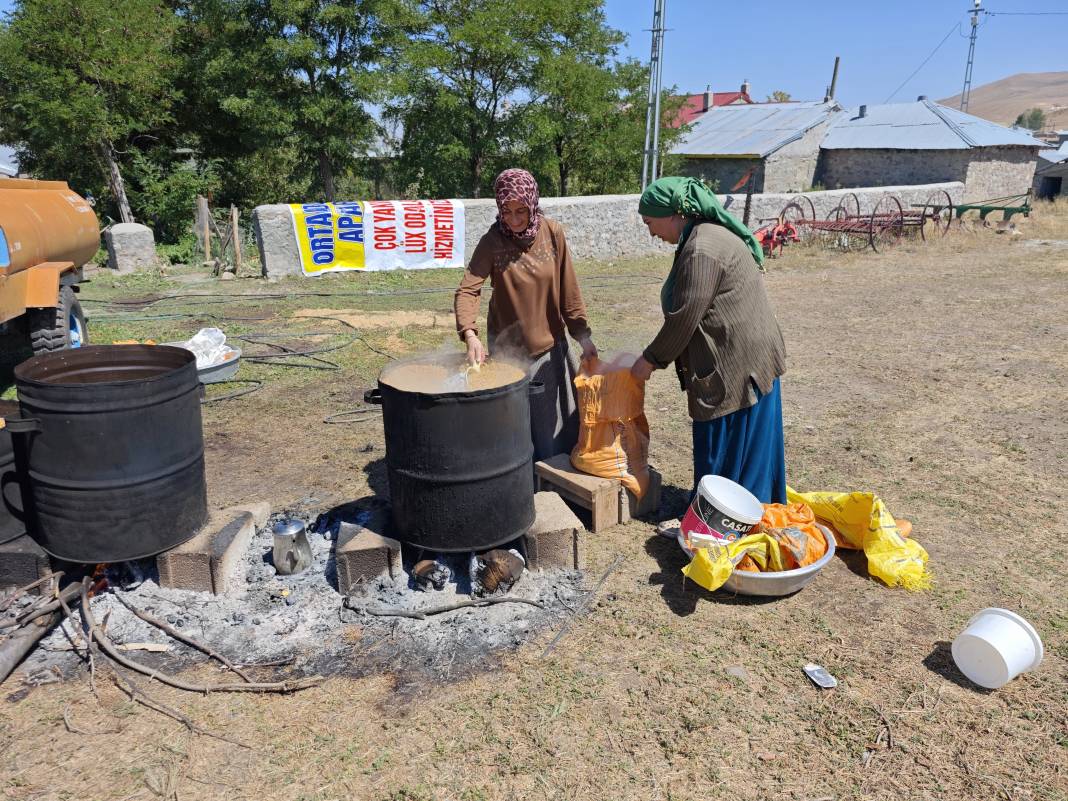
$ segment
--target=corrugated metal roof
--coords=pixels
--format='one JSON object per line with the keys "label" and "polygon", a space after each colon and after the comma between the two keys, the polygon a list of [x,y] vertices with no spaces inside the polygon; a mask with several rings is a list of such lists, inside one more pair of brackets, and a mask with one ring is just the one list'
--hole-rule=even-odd
{"label": "corrugated metal roof", "polygon": [[963,150],[974,147],[1007,146],[1042,147],[1043,143],[1029,135],[927,100],[909,103],[868,105],[865,117],[859,117],[859,108],[848,109],[835,117],[825,136],[821,147],[829,149]]}
{"label": "corrugated metal roof", "polygon": [[764,157],[802,136],[805,132],[827,119],[840,108],[836,103],[809,102],[720,106],[713,108],[703,114],[683,140],[672,149],[673,154],[693,156],[741,156]]}
{"label": "corrugated metal roof", "polygon": [[10,147],[0,146],[0,173],[10,176],[16,176],[18,172],[17,161],[13,150]]}
{"label": "corrugated metal roof", "polygon": [[1054,164],[1063,162],[1068,160],[1068,140],[1061,143],[1058,149],[1048,150],[1043,150],[1038,152],[1038,156],[1039,160]]}

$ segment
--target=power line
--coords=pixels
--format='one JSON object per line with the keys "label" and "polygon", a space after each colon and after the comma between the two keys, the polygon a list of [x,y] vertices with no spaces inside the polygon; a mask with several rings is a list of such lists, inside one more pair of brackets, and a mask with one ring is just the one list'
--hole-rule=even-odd
{"label": "power line", "polygon": [[1068,12],[994,12],[986,11],[985,14],[989,16],[1068,16]]}
{"label": "power line", "polygon": [[960,23],[956,22],[934,49],[924,60],[887,98],[883,103],[888,103],[931,59],[955,31],[959,31],[960,27]]}

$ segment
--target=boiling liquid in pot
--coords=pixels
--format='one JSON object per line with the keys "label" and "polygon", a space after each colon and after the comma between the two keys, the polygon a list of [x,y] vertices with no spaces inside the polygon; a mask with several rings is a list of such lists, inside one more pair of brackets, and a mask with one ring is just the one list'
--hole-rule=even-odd
{"label": "boiling liquid in pot", "polygon": [[380,381],[400,391],[433,394],[485,390],[505,386],[520,380],[526,375],[520,367],[504,362],[487,361],[478,371],[468,369],[468,364],[462,356],[454,358],[447,357],[428,362],[411,362],[390,367],[381,374]]}

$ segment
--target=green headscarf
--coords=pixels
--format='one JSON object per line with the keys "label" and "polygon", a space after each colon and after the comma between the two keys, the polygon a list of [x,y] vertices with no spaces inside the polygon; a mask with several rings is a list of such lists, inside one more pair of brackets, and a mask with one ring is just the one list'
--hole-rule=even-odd
{"label": "green headscarf", "polygon": [[650,184],[642,194],[639,203],[639,214],[650,217],[667,217],[678,214],[691,218],[684,229],[676,250],[676,259],[662,288],[661,299],[665,313],[671,311],[674,286],[676,277],[677,257],[697,221],[710,221],[726,228],[743,240],[759,266],[763,266],[764,258],[762,248],[748,228],[725,210],[713,192],[696,179],[684,177],[663,177]]}

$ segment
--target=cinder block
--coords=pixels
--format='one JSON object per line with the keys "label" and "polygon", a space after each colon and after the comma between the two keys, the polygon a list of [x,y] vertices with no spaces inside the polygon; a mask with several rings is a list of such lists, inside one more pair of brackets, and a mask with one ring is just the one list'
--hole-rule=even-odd
{"label": "cinder block", "polygon": [[33,540],[25,534],[15,539],[0,545],[0,590],[16,588],[36,581],[52,571],[50,556]]}
{"label": "cinder block", "polygon": [[639,518],[654,513],[659,509],[661,496],[662,482],[662,476],[655,468],[649,467],[650,480],[646,491],[640,500],[635,495],[625,488],[621,487],[619,494],[619,522],[624,523],[633,518]]}
{"label": "cinder block", "polygon": [[591,512],[591,531],[597,532],[620,523],[619,506],[619,496],[620,484],[618,480],[589,475],[578,470],[572,466],[569,454],[564,453],[535,464],[538,491],[551,490],[566,499]]}
{"label": "cinder block", "polygon": [[[200,532],[187,542],[158,556],[156,560],[161,586],[177,589],[191,590],[221,595],[228,591],[229,580],[237,562],[242,559],[256,530],[257,515],[252,511],[236,508],[213,513]],[[266,522],[267,515],[263,513],[262,518]]]}
{"label": "cinder block", "polygon": [[403,569],[400,542],[383,534],[388,531],[390,512],[387,505],[363,511],[360,523],[341,522],[339,529],[335,550],[338,590],[343,595],[348,593],[355,584],[384,576],[396,579],[401,576]]}
{"label": "cinder block", "polygon": [[528,569],[563,569],[580,570],[585,568],[585,552],[584,527],[559,494],[552,492],[536,492],[534,498],[536,518],[534,523],[525,535],[525,543]]}

